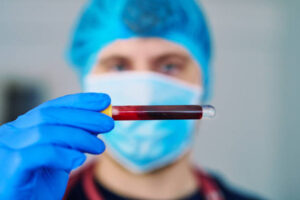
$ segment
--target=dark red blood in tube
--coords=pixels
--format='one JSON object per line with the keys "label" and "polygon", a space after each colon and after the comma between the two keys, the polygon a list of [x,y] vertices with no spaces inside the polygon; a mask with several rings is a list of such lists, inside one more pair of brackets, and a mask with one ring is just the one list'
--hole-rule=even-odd
{"label": "dark red blood in tube", "polygon": [[113,106],[112,111],[112,116],[114,120],[163,120],[194,119],[201,119],[203,115],[203,110],[202,106],[196,105],[174,105],[170,106]]}

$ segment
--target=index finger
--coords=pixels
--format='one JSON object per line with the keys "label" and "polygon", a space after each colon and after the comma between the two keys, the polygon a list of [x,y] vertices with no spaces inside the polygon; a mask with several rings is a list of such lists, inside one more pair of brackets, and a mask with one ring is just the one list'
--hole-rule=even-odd
{"label": "index finger", "polygon": [[62,107],[71,108],[84,109],[94,111],[101,111],[105,109],[110,105],[111,101],[109,95],[102,93],[78,93],[76,94],[72,94],[60,97],[49,101],[39,106],[38,108],[51,107]]}

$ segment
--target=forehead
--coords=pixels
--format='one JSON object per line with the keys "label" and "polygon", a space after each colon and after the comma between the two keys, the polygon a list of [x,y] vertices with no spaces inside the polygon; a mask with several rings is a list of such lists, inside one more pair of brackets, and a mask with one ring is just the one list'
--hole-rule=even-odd
{"label": "forehead", "polygon": [[118,55],[120,55],[128,57],[136,57],[140,58],[147,57],[156,57],[160,56],[164,54],[177,54],[181,55],[190,56],[189,52],[182,46],[173,42],[159,38],[132,38],[130,39],[120,39],[113,42],[108,45],[101,50],[99,54],[99,58],[101,58],[117,54]]}

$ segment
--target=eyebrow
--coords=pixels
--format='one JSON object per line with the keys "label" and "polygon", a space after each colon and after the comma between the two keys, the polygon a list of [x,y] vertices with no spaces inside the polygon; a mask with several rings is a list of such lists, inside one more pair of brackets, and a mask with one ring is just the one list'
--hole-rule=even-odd
{"label": "eyebrow", "polygon": [[99,59],[98,64],[104,64],[104,65],[112,61],[117,60],[119,60],[126,61],[127,63],[128,59],[126,56],[120,55],[112,55],[110,56],[104,57]]}
{"label": "eyebrow", "polygon": [[177,53],[167,53],[162,55],[161,55],[155,58],[154,60],[156,60],[156,62],[160,62],[166,60],[170,58],[174,58],[175,57],[182,60],[186,61],[190,59],[190,56],[185,54]]}

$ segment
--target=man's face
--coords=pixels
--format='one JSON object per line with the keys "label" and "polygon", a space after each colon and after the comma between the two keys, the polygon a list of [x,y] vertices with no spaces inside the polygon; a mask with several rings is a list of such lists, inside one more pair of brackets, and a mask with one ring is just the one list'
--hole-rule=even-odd
{"label": "man's face", "polygon": [[98,74],[113,73],[119,73],[133,71],[154,72],[173,77],[194,85],[202,86],[202,82],[200,68],[196,62],[185,48],[175,43],[165,40],[157,38],[133,38],[135,39],[118,40],[110,44],[102,49],[99,55],[97,63],[95,64],[90,73],[94,75]]}
{"label": "man's face", "polygon": [[[154,72],[180,80],[192,85],[202,86],[202,83],[200,67],[185,48],[175,43],[166,40],[155,38],[133,38],[135,39],[118,40],[103,48],[99,53],[97,62],[90,71],[89,75],[101,75],[109,73],[138,72]],[[149,131],[153,131],[153,133],[158,134],[167,135],[179,130],[175,126],[176,130],[170,127],[170,131],[166,131],[167,128],[165,122],[163,124],[163,130],[160,123],[147,123],[147,135],[142,141],[139,135],[139,145],[136,147],[136,135],[141,133],[137,133],[142,125],[140,123],[136,126],[129,126],[132,134],[128,137],[128,134],[124,134],[133,142],[133,147],[137,149],[141,149],[141,145],[145,145],[142,149],[147,152],[149,148],[149,144],[152,144],[158,140],[157,137],[153,137],[149,138]],[[121,130],[119,129],[120,133],[128,131],[128,125],[124,126],[119,124],[119,128],[126,128]],[[112,161],[116,161],[108,152],[107,157]],[[119,144],[119,142],[111,142],[111,148],[114,148],[114,144]],[[189,156],[187,154],[179,160],[185,160]],[[168,165],[155,171],[167,169],[169,164]],[[114,138],[107,138],[107,143]],[[136,151],[131,155],[138,155]],[[122,150],[126,144],[122,147],[117,147]],[[150,129],[149,125],[153,125],[154,126]],[[188,131],[183,128],[182,131]],[[162,145],[164,143],[160,142],[158,143]],[[149,140],[146,143],[144,140]],[[162,138],[169,138],[165,136]],[[173,124],[169,125],[174,127]],[[186,127],[185,125],[180,127]],[[164,147],[158,149],[160,149],[164,149]],[[156,129],[161,129],[161,131]]]}

